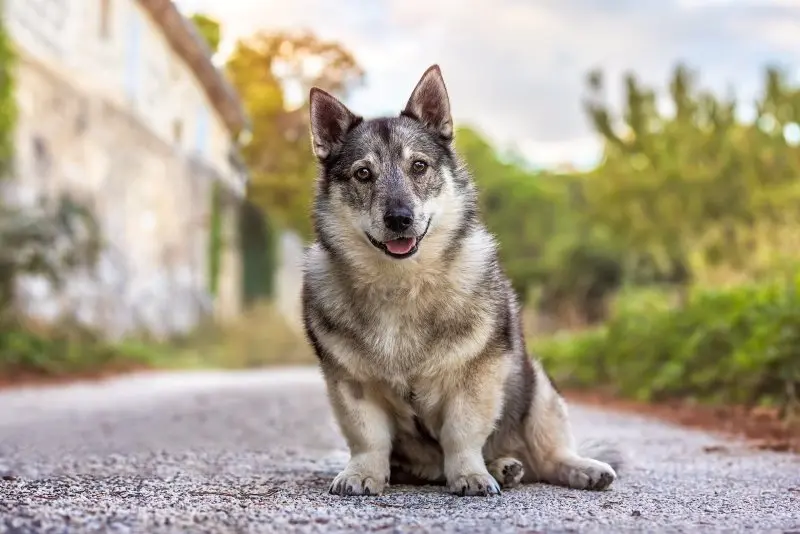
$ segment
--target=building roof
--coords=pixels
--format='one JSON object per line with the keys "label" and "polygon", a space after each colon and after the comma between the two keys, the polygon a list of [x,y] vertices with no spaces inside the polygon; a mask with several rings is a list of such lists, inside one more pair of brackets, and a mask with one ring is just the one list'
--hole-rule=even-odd
{"label": "building roof", "polygon": [[165,37],[177,55],[182,58],[199,81],[210,101],[219,113],[229,130],[237,137],[244,130],[249,129],[249,122],[236,90],[211,61],[212,52],[208,44],[191,21],[184,17],[172,0],[138,0],[139,4],[146,10],[162,30]]}

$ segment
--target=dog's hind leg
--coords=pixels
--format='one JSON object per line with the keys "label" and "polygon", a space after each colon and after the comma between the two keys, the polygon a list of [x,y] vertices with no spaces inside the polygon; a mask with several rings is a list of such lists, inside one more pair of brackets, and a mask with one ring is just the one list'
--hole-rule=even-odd
{"label": "dog's hind leg", "polygon": [[610,486],[616,478],[620,462],[616,461],[619,457],[610,446],[605,450],[610,454],[605,458],[592,458],[581,453],[576,447],[570,425],[566,403],[554,387],[538,362],[534,362],[536,369],[536,385],[529,414],[524,429],[526,444],[528,455],[524,482],[543,482],[577,489],[602,490]]}
{"label": "dog's hind leg", "polygon": [[513,488],[519,485],[523,479],[524,469],[523,463],[515,458],[509,457],[503,457],[492,461],[487,466],[489,472],[500,484],[503,489]]}

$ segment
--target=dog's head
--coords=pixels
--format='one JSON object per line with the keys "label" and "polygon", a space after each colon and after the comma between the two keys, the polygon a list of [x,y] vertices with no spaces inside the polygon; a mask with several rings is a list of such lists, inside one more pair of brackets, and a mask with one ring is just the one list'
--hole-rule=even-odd
{"label": "dog's head", "polygon": [[310,100],[311,131],[313,152],[320,163],[322,173],[317,192],[316,230],[323,243],[345,247],[360,247],[358,254],[362,257],[367,253],[396,260],[422,256],[419,252],[425,249],[426,255],[442,253],[448,234],[454,234],[463,222],[472,182],[460,170],[453,148],[453,127],[447,91],[439,68],[435,64],[426,71],[414,89],[405,107],[398,117],[365,120],[352,112],[336,98],[317,88],[311,89]]}

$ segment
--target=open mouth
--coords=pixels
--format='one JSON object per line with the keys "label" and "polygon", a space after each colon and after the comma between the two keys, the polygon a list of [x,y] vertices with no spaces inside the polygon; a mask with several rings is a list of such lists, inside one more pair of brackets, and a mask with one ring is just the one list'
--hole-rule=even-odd
{"label": "open mouth", "polygon": [[381,242],[375,239],[368,233],[366,234],[371,244],[392,258],[401,259],[407,258],[412,256],[417,252],[420,243],[427,233],[431,222],[430,217],[425,229],[421,235],[417,237],[404,237],[391,240],[385,242]]}

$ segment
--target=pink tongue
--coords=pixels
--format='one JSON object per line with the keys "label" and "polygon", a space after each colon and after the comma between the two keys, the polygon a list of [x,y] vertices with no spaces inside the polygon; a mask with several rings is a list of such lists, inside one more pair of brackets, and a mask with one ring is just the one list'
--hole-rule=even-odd
{"label": "pink tongue", "polygon": [[388,251],[394,254],[400,255],[405,254],[412,250],[416,243],[416,238],[403,238],[385,242],[385,245]]}

